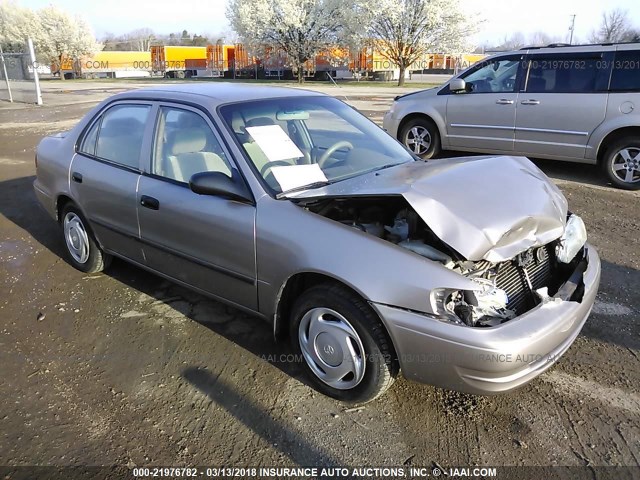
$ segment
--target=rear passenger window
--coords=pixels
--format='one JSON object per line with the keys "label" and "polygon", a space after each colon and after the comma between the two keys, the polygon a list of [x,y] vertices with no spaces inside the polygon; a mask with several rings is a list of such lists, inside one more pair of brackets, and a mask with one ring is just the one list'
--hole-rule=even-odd
{"label": "rear passenger window", "polygon": [[616,54],[612,74],[610,88],[611,91],[640,91],[640,51],[618,51]]}
{"label": "rear passenger window", "polygon": [[155,140],[152,167],[152,173],[170,179],[187,183],[194,174],[204,172],[220,172],[232,178],[231,166],[213,132],[203,117],[192,111],[177,108],[161,107]]}
{"label": "rear passenger window", "polygon": [[[146,124],[151,106],[145,105],[120,105],[108,109],[103,115],[97,135],[95,150],[96,157],[134,168],[139,169],[139,160]],[[89,142],[92,132],[90,131],[84,142]]]}
{"label": "rear passenger window", "polygon": [[596,82],[598,71],[598,66],[603,62],[598,58],[585,58],[562,56],[555,57],[533,57],[530,62],[529,73],[526,87],[526,91],[532,93],[587,93],[596,91]]}

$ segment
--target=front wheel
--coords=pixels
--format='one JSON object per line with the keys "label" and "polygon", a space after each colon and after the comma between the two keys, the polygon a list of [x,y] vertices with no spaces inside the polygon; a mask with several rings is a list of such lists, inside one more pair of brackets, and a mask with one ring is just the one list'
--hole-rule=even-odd
{"label": "front wheel", "polygon": [[302,294],[293,306],[290,327],[290,335],[295,353],[301,357],[301,363],[315,386],[322,393],[348,403],[367,403],[381,395],[390,387],[398,373],[397,359],[386,331],[378,318],[366,302],[351,292],[337,285],[324,284],[313,287]]}
{"label": "front wheel", "polygon": [[632,190],[636,190],[640,189],[640,138],[630,136],[614,141],[606,150],[603,159],[602,165],[609,180],[616,186],[623,189]]}
{"label": "front wheel", "polygon": [[400,141],[413,153],[423,159],[428,159],[433,158],[439,154],[441,149],[440,135],[436,125],[433,121],[425,117],[418,117],[408,121],[401,129],[400,134]]}
{"label": "front wheel", "polygon": [[69,205],[63,210],[61,223],[63,235],[70,263],[77,269],[86,273],[94,273],[102,271],[110,263],[111,257],[102,251],[89,228],[88,224],[79,209],[72,205]]}

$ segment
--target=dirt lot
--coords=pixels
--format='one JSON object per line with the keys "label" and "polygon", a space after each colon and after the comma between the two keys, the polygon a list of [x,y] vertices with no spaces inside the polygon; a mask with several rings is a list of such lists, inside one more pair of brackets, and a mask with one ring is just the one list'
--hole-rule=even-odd
{"label": "dirt lot", "polygon": [[[577,466],[638,465],[640,461],[640,226],[639,194],[610,189],[600,180],[596,168],[548,162],[539,165],[556,180],[569,199],[572,210],[581,214],[603,261],[602,285],[594,311],[574,345],[553,369],[516,393],[488,398],[463,395],[399,379],[385,397],[353,413],[307,386],[298,368],[287,362],[288,347],[274,343],[269,325],[116,260],[106,274],[83,275],[64,261],[60,230],[37,205],[32,189],[34,147],[44,134],[66,129],[102,98],[130,86],[124,83],[70,82],[60,89],[59,84],[45,85],[45,107],[0,107],[0,465],[364,465],[573,465]],[[349,87],[332,90],[378,121],[398,90]]]}

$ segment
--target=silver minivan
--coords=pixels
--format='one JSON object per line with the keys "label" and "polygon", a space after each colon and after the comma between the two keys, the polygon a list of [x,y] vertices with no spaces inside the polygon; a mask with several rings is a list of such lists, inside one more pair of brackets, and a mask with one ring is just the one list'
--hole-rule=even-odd
{"label": "silver minivan", "polygon": [[384,119],[384,129],[421,158],[433,158],[443,150],[497,153],[601,165],[609,180],[617,187],[633,190],[640,189],[640,43],[571,46],[555,45],[498,54],[482,60],[442,86],[398,97]]}

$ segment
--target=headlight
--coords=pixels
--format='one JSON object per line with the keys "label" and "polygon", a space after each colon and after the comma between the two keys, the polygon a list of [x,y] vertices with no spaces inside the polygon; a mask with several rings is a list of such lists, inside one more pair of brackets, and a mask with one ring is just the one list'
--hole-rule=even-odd
{"label": "headlight", "polygon": [[567,221],[564,233],[560,238],[556,248],[556,257],[559,262],[566,263],[570,263],[584,245],[587,239],[586,229],[583,221],[578,215],[572,214]]}
{"label": "headlight", "polygon": [[508,297],[505,291],[496,287],[491,281],[476,280],[479,289],[471,291],[444,289],[436,289],[431,291],[431,303],[434,312],[438,314],[439,318],[453,323],[471,326],[481,325],[486,326],[491,326],[499,324],[516,316],[515,312],[507,308]]}
{"label": "headlight", "polygon": [[391,106],[391,107],[388,112],[388,113],[391,117],[394,114],[397,102],[395,101],[394,101]]}

